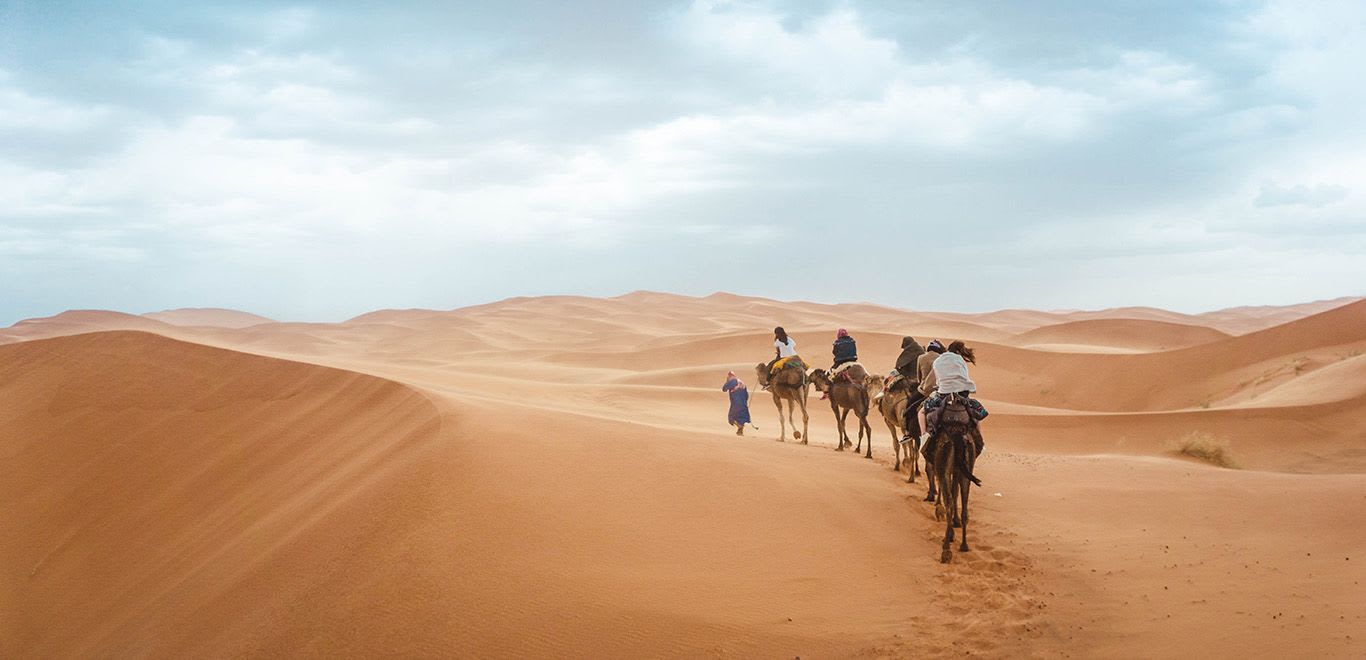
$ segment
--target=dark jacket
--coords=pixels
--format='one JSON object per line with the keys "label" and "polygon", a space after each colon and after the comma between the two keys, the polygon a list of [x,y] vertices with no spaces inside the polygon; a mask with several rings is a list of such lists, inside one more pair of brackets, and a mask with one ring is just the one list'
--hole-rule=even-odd
{"label": "dark jacket", "polygon": [[858,360],[857,354],[856,343],[852,337],[845,336],[837,339],[833,344],[832,352],[834,357],[834,364],[837,365]]}
{"label": "dark jacket", "polygon": [[895,369],[902,375],[910,380],[918,382],[915,366],[917,358],[926,351],[913,338],[908,336],[903,338],[901,345],[902,350],[895,363]]}

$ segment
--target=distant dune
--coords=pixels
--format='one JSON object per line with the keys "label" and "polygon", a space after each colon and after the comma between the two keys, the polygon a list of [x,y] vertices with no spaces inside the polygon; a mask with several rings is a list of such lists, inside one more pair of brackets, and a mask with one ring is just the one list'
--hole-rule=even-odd
{"label": "distant dune", "polygon": [[120,312],[100,310],[71,310],[49,317],[23,320],[8,328],[0,330],[0,342],[36,339],[107,330],[142,330],[152,332],[166,331],[168,324],[152,319]]}
{"label": "distant dune", "polygon": [[179,326],[199,326],[229,328],[241,328],[264,323],[273,323],[274,320],[261,316],[241,311],[217,308],[183,308],[143,314],[144,317]]}
{"label": "distant dune", "polygon": [[1202,344],[1228,338],[1228,334],[1206,327],[1160,321],[1150,321],[1131,319],[1096,319],[1069,322],[1041,327],[1010,338],[1010,343],[1019,347],[1035,348],[1051,345],[1063,345],[1093,347],[1142,352],[1169,350]]}
{"label": "distant dune", "polygon": [[[1013,310],[976,314],[900,310],[864,303],[785,302],[719,292],[703,298],[635,291],[612,299],[565,296],[520,298],[455,310],[382,310],[337,323],[281,323],[229,310],[176,310],[144,316],[80,310],[0,329],[0,530],[0,657],[202,656],[1020,657],[1361,657],[1366,610],[1359,586],[1366,553],[1366,299],[1190,315],[1144,308],[1060,312]],[[967,340],[979,353],[972,374],[991,413],[972,506],[972,550],[938,564],[942,527],[923,501],[925,484],[889,470],[894,436],[874,417],[871,461],[836,451],[829,403],[809,397],[809,445],[781,442],[772,399],[754,380],[755,365],[771,358],[774,325],[788,328],[808,362],[828,367],[835,328],[849,328],[871,373],[890,370],[904,336]],[[755,425],[739,438],[725,424],[725,371],[749,381]],[[1195,444],[1224,450],[1230,470],[1181,453]]]}

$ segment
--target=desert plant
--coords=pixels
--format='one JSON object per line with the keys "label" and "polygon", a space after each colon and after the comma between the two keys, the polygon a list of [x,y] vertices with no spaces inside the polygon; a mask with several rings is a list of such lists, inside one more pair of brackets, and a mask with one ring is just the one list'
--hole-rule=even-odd
{"label": "desert plant", "polygon": [[1224,468],[1237,469],[1239,465],[1232,455],[1228,443],[1221,439],[1216,438],[1203,431],[1195,431],[1188,433],[1179,440],[1176,447],[1176,453],[1196,458]]}

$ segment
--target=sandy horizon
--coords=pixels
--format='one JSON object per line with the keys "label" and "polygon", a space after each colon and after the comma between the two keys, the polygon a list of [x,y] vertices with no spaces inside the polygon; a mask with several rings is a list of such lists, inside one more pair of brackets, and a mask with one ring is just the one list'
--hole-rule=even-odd
{"label": "sandy horizon", "polygon": [[[1366,298],[1188,313],[1133,307],[1094,311],[1005,310],[979,314],[900,310],[879,305],[787,302],[723,293],[700,297],[638,291],[612,298],[525,297],[453,310],[378,310],[338,323],[280,322],[245,312],[208,308],[154,312],[72,311],[0,328],[0,499],[0,657],[335,655],[451,656],[996,657],[1361,657],[1366,567]],[[754,382],[754,364],[769,359],[774,325],[786,327],[811,365],[825,367],[836,327],[849,328],[870,373],[888,372],[905,336],[964,340],[977,349],[979,398],[992,410],[972,502],[973,550],[940,565],[938,525],[923,488],[891,469],[893,437],[878,415],[871,415],[873,460],[836,451],[829,405],[810,396],[810,445],[780,442],[772,398]],[[728,369],[749,382],[755,429],[735,437],[719,387]],[[1180,453],[1194,438],[1226,451],[1233,469]]]}

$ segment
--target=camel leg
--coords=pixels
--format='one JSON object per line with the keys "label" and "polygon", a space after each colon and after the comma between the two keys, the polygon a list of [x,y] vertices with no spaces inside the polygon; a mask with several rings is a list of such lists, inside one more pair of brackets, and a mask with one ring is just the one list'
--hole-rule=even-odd
{"label": "camel leg", "polygon": [[[940,479],[941,496],[936,504],[936,511],[942,506],[945,511],[946,530],[941,549],[941,562],[946,563],[950,562],[955,523],[958,516],[956,509],[957,503],[955,463],[954,447],[941,444],[940,451],[942,457],[937,456],[935,461]],[[945,442],[948,438],[940,438],[941,443]]]}
{"label": "camel leg", "polygon": [[783,412],[782,401],[776,392],[773,393],[773,399],[777,410],[777,414],[780,424],[780,435],[777,441],[781,442],[785,441],[786,429],[783,417]]}
{"label": "camel leg", "polygon": [[928,484],[928,489],[925,501],[930,502],[937,502],[937,492],[936,488],[940,475],[937,457],[933,456],[926,457],[926,468],[925,472]]}
{"label": "camel leg", "polygon": [[798,402],[802,413],[803,421],[801,444],[808,444],[809,432],[808,430],[809,416],[806,403],[807,391],[803,388],[802,397]]}
{"label": "camel leg", "polygon": [[863,441],[863,431],[862,424],[858,420],[858,414],[857,410],[853,410],[856,420],[856,424],[858,436],[858,443],[855,449],[855,453],[858,453],[862,451]]}
{"label": "camel leg", "polygon": [[853,444],[844,437],[844,418],[840,416],[840,410],[835,408],[835,404],[831,403],[831,409],[835,410],[835,428],[840,436],[835,441],[835,451],[844,451],[844,443]]}
{"label": "camel leg", "polygon": [[895,463],[892,469],[899,472],[901,468],[901,449],[899,439],[896,432],[896,427],[887,418],[884,413],[884,420],[892,437],[892,445],[894,452]]}
{"label": "camel leg", "polygon": [[[954,539],[954,532],[953,515],[946,515],[946,529],[945,536],[942,542],[941,551],[941,563],[949,563],[952,556],[952,543]],[[948,497],[942,498],[952,503],[956,500],[951,494]],[[948,508],[953,508],[951,503]]]}
{"label": "camel leg", "polygon": [[[911,463],[911,467],[908,471],[907,483],[914,483],[920,471],[919,466],[919,453],[921,444],[918,436],[915,436],[907,447],[908,455],[908,459]],[[927,465],[927,471],[929,466]]]}
{"label": "camel leg", "polygon": [[[920,428],[905,428],[902,432],[908,434],[912,437],[912,443],[907,446],[911,467],[908,471],[907,483],[915,483],[916,477],[920,474],[919,461],[919,457],[922,444],[920,440]],[[928,479],[931,466],[927,459],[925,467],[925,473]],[[905,419],[904,415],[901,419]]]}
{"label": "camel leg", "polygon": [[[788,416],[787,423],[793,427],[794,434],[795,436],[796,426],[793,416],[793,412],[797,405],[797,401],[794,399],[788,400]],[[801,440],[805,441],[805,434]]]}
{"label": "camel leg", "polygon": [[972,484],[965,476],[960,478],[961,502],[959,516],[960,514],[962,539],[959,549],[960,552],[969,552],[969,547],[967,539],[968,519],[968,503],[970,491]]}
{"label": "camel leg", "polygon": [[864,415],[859,418],[860,424],[860,436],[866,435],[867,443],[867,448],[865,458],[872,459],[872,430],[871,425],[867,419],[867,411],[865,410]]}

